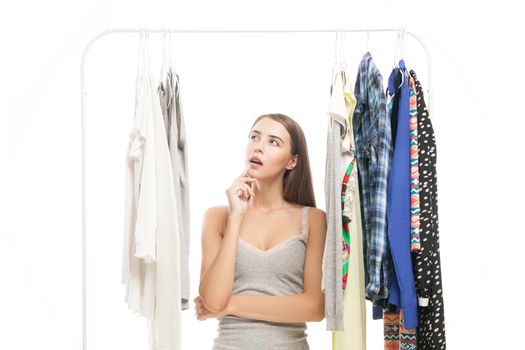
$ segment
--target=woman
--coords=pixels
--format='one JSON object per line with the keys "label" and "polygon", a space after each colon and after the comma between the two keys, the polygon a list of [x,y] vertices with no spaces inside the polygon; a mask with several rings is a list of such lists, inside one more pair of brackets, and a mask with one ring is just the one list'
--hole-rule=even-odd
{"label": "woman", "polygon": [[284,114],[267,114],[259,116],[252,126],[246,148],[246,169],[226,191],[230,206],[209,207],[204,216],[202,238],[202,260],[199,296],[195,298],[197,319],[202,320],[215,317],[219,319],[218,335],[214,341],[214,350],[227,349],[310,349],[306,337],[306,322],[321,321],[324,317],[324,295],[321,290],[322,262],[326,232],[326,213],[315,206],[306,142],[301,128],[294,120]]}

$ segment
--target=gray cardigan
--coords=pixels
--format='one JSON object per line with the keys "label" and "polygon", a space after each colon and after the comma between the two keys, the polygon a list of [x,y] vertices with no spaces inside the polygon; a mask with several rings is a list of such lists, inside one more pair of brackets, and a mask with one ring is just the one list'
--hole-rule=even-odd
{"label": "gray cardigan", "polygon": [[342,155],[340,149],[340,138],[342,127],[340,123],[330,117],[329,130],[327,140],[327,148],[325,168],[325,194],[327,226],[327,231],[323,261],[323,288],[325,295],[325,309],[326,331],[344,331],[344,322],[343,318],[344,312],[344,302],[342,285],[342,250],[341,246],[342,234],[342,218],[341,197],[342,183],[344,172],[339,171],[342,167]]}
{"label": "gray cardigan", "polygon": [[172,71],[170,66],[165,81],[160,83],[158,90],[161,105],[168,138],[168,143],[172,165],[172,169],[177,207],[176,214],[180,227],[180,248],[181,268],[180,272],[181,286],[181,310],[189,309],[190,284],[189,275],[189,243],[190,239],[189,214],[189,179],[187,155],[188,151],[186,140],[185,126],[181,102],[180,83],[178,74]]}

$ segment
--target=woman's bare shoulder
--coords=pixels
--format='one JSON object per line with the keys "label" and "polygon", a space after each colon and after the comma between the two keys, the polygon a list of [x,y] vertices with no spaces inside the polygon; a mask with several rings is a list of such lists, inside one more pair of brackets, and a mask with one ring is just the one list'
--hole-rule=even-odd
{"label": "woman's bare shoulder", "polygon": [[322,217],[326,217],[326,215],[325,211],[319,208],[315,207],[309,207],[309,217],[310,217],[314,220],[318,220],[324,218]]}
{"label": "woman's bare shoulder", "polygon": [[218,206],[213,206],[206,209],[206,213],[208,214],[222,216],[226,215],[226,217],[229,213],[229,207],[225,205],[216,205]]}
{"label": "woman's bare shoulder", "polygon": [[219,206],[214,206],[207,208],[204,214],[204,221],[203,225],[206,227],[214,227],[216,232],[218,231],[222,237],[229,214],[229,207],[225,205],[217,205]]}
{"label": "woman's bare shoulder", "polygon": [[308,214],[308,224],[309,228],[315,227],[316,229],[323,228],[323,226],[326,230],[326,215],[325,211],[319,208],[315,207],[309,207]]}

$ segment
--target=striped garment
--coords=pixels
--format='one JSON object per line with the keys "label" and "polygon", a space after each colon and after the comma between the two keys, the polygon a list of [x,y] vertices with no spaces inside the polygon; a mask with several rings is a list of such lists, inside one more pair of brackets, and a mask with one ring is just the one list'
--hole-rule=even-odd
{"label": "striped garment", "polygon": [[410,191],[411,195],[411,227],[410,231],[411,243],[411,251],[414,252],[420,250],[420,237],[419,233],[420,223],[420,213],[419,190],[418,145],[417,120],[417,104],[416,89],[414,80],[410,75],[409,79],[410,99],[409,97],[410,119],[410,162],[411,168],[410,172],[411,176],[411,187]]}

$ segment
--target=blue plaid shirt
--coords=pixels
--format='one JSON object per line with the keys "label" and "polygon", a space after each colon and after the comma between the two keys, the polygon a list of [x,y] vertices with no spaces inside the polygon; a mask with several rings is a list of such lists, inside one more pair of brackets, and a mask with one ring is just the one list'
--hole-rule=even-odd
{"label": "blue plaid shirt", "polygon": [[387,211],[387,184],[391,159],[391,146],[392,140],[390,120],[387,116],[385,93],[383,87],[383,77],[373,62],[371,55],[367,52],[363,57],[360,64],[355,85],[355,93],[357,104],[353,116],[353,127],[358,163],[359,184],[361,199],[363,230],[363,244],[365,255],[365,270],[366,298],[373,301],[388,298],[389,273],[390,265],[387,253],[388,248],[386,215]]}

